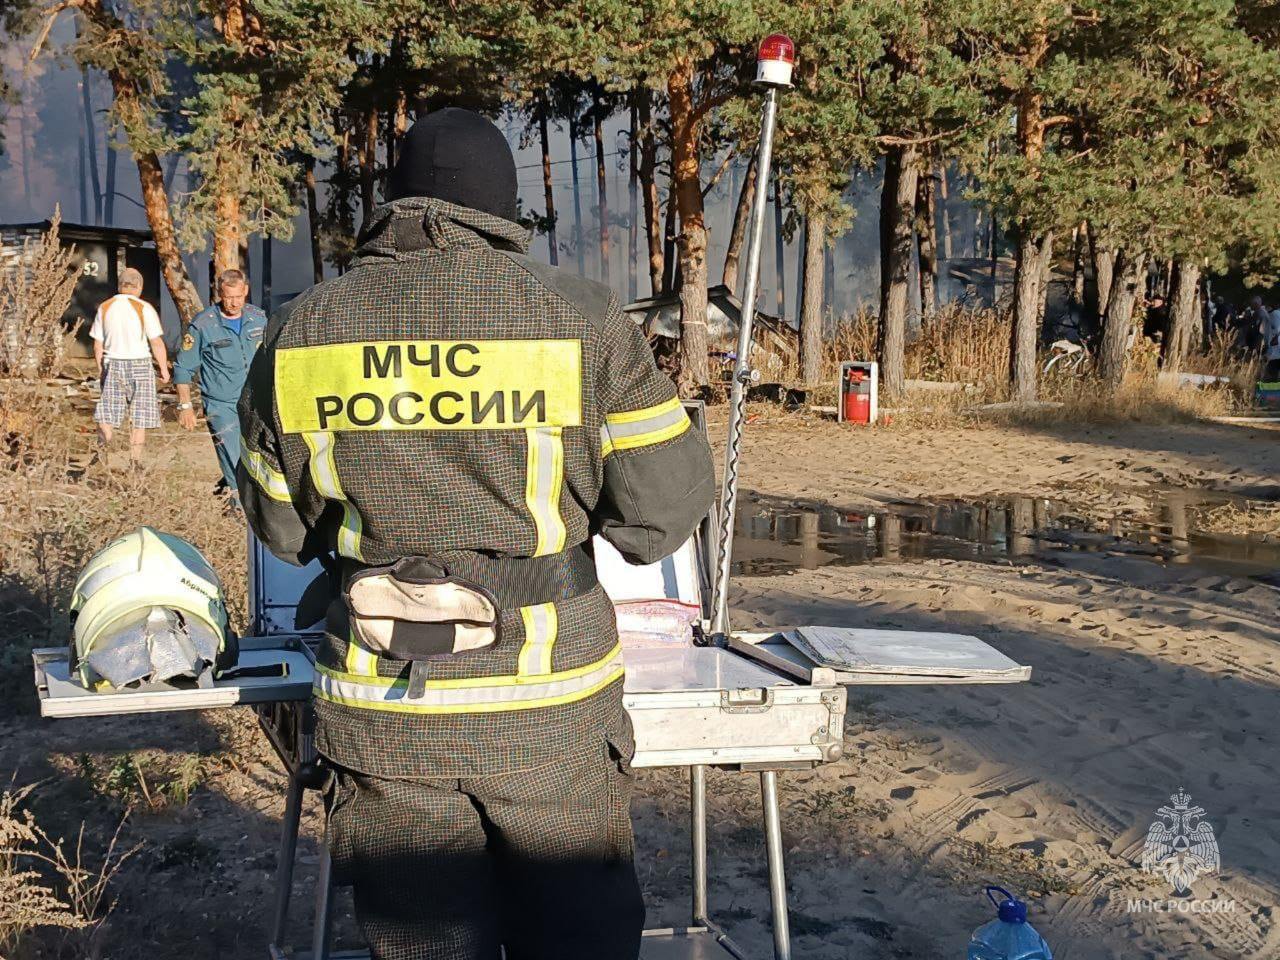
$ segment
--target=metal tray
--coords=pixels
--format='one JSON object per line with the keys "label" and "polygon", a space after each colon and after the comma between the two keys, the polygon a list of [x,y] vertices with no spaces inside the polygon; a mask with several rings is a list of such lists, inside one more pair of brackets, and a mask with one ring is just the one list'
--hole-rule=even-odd
{"label": "metal tray", "polygon": [[312,664],[299,637],[246,638],[242,643],[238,666],[255,666],[285,663],[289,671],[284,677],[249,677],[227,681],[216,681],[210,688],[130,690],[106,693],[87,690],[69,675],[69,651],[64,647],[34,649],[32,656],[41,715],[48,717],[70,717],[116,715],[219,708],[285,701],[303,701],[311,698]]}

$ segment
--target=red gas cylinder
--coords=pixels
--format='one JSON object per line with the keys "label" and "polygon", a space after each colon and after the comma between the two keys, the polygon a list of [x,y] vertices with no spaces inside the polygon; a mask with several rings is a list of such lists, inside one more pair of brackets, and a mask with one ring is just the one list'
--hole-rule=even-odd
{"label": "red gas cylinder", "polygon": [[851,368],[847,373],[843,399],[843,417],[846,422],[867,424],[871,419],[871,404],[870,383],[863,371]]}

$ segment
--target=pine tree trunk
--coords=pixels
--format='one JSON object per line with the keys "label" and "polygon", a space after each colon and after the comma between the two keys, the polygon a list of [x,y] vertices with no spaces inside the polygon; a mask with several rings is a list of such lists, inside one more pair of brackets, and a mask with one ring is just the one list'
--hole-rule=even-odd
{"label": "pine tree trunk", "polygon": [[364,126],[360,140],[360,147],[358,155],[360,192],[362,212],[362,222],[359,233],[363,234],[365,227],[370,223],[376,204],[375,185],[376,181],[377,137],[379,114],[376,108],[371,108],[363,118]]}
{"label": "pine tree trunk", "polygon": [[397,90],[395,104],[393,110],[391,127],[392,137],[387,153],[387,165],[389,170],[399,158],[399,147],[409,127],[408,104],[408,95],[405,89],[401,88]]}
{"label": "pine tree trunk", "polygon": [[878,354],[880,369],[880,388],[886,400],[896,400],[903,393],[905,376],[905,333],[908,308],[913,239],[913,222],[918,170],[918,149],[913,145],[890,148],[885,161],[885,176],[880,209],[881,259],[881,297]]}
{"label": "pine tree trunk", "polygon": [[661,289],[663,294],[668,294],[677,288],[680,266],[676,251],[678,227],[678,201],[673,181],[668,186],[668,191],[663,230],[663,243],[664,275]]}
{"label": "pine tree trunk", "polygon": [[656,176],[658,144],[652,125],[650,97],[646,89],[638,93],[638,119],[641,130],[641,147],[639,171],[645,222],[651,297],[659,295],[663,289],[665,266],[660,204]]}
{"label": "pine tree trunk", "polygon": [[970,239],[970,257],[977,260],[983,255],[984,245],[984,222],[983,218],[984,208],[980,203],[971,203],[970,208],[972,212],[972,221]]}
{"label": "pine tree trunk", "polygon": [[[130,143],[138,171],[144,210],[151,230],[163,277],[179,315],[184,333],[187,325],[203,307],[199,294],[189,277],[178,246],[161,164],[155,151]],[[146,130],[146,119],[136,88],[122,72],[114,70],[108,72],[113,90],[116,111],[125,132]],[[90,0],[82,8],[86,14],[100,21],[105,17],[99,0]]]}
{"label": "pine tree trunk", "polygon": [[1073,262],[1071,296],[1071,303],[1078,310],[1083,308],[1085,299],[1084,243],[1088,225],[1082,222],[1073,231]]}
{"label": "pine tree trunk", "polygon": [[1107,304],[1099,366],[1100,376],[1107,390],[1114,391],[1123,384],[1128,368],[1128,344],[1133,325],[1134,306],[1144,290],[1146,254],[1122,248],[1116,257],[1114,279]]}
{"label": "pine tree trunk", "polygon": [[556,228],[556,219],[549,138],[547,107],[545,97],[539,100],[538,111],[538,118],[545,205],[546,209],[549,264],[558,266],[558,244]]}
{"label": "pine tree trunk", "polygon": [[722,283],[736,294],[738,289],[740,263],[753,201],[756,181],[757,154],[753,152],[749,161],[744,180],[739,193],[731,229],[722,276]]}
{"label": "pine tree trunk", "polygon": [[[214,202],[213,263],[215,278],[226,270],[243,268],[244,264],[241,258],[242,232],[242,205],[236,173],[232,170],[233,154],[237,147],[235,140],[241,123],[240,117],[243,106],[239,97],[232,96],[223,111],[235,132],[216,148],[214,177],[216,193]],[[243,43],[246,33],[246,22],[243,0],[224,0],[220,10],[220,28],[223,39],[231,46],[236,47]]]}
{"label": "pine tree trunk", "polygon": [[574,202],[574,242],[577,268],[579,275],[585,275],[585,256],[581,206],[581,195],[578,160],[578,121],[575,102],[570,108],[570,115],[568,119],[570,146],[570,157],[572,186]]}
{"label": "pine tree trunk", "polygon": [[[672,152],[673,187],[680,217],[680,239],[681,362],[680,383],[685,393],[691,393],[709,384],[707,313],[707,271],[706,256],[707,240],[701,184],[699,141],[701,119],[694,109],[694,68],[691,58],[683,57],[678,59],[668,79],[669,106],[672,131]],[[743,310],[754,310],[754,304],[743,304]]]}
{"label": "pine tree trunk", "polygon": [[[1035,401],[1037,393],[1037,372],[1036,355],[1047,285],[1048,261],[1052,254],[1052,235],[1028,217],[1018,224],[1019,241],[1016,253],[1014,311],[1010,361],[1012,391],[1015,401]],[[1018,92],[1015,136],[1019,152],[1024,160],[1031,180],[1037,182],[1041,179],[1040,165],[1044,150],[1045,130],[1043,111],[1043,96],[1038,87],[1027,82]],[[1048,50],[1048,34],[1046,24],[1042,16],[1034,22],[1024,52],[1024,64],[1028,78],[1035,76]]]}
{"label": "pine tree trunk", "polygon": [[273,263],[273,239],[269,236],[263,236],[261,244],[261,275],[260,279],[261,305],[269,315],[272,311]]}
{"label": "pine tree trunk", "polygon": [[[330,196],[336,190],[339,194],[335,199],[339,201],[335,206],[335,211],[345,221],[345,211],[353,203],[351,186],[353,182],[352,171],[352,130],[347,126],[337,127],[342,118],[336,118],[334,127],[340,130],[337,140],[334,160],[335,166],[335,175],[329,186]],[[335,266],[339,276],[343,275],[349,266],[351,258],[351,252],[340,247],[335,257]],[[355,233],[353,225],[350,232]]]}
{"label": "pine tree trunk", "polygon": [[936,168],[938,179],[942,235],[942,259],[949,262],[953,256],[953,248],[952,231],[949,204],[948,172],[946,163],[940,163]]}
{"label": "pine tree trunk", "polygon": [[315,162],[313,157],[307,156],[304,166],[304,180],[306,197],[311,257],[313,270],[313,283],[317,284],[323,281],[323,260],[321,246],[319,215],[317,197],[317,186],[314,167]]}
{"label": "pine tree trunk", "polygon": [[785,252],[784,223],[780,178],[775,175],[774,182],[774,195],[773,199],[774,209],[775,243],[775,265],[777,292],[776,301],[778,317],[785,316],[786,290]]}
{"label": "pine tree trunk", "polygon": [[80,125],[78,131],[78,168],[79,200],[79,222],[86,225],[89,221],[86,141],[83,125]]}
{"label": "pine tree trunk", "polygon": [[[178,246],[162,172],[158,158],[153,151],[134,149],[134,157],[138,168],[143,205],[152,234],[163,276],[180,318],[183,330],[203,307],[200,295],[189,277]],[[117,89],[116,102],[119,109],[120,97]]]}
{"label": "pine tree trunk", "polygon": [[1097,294],[1097,314],[1100,320],[1106,317],[1114,279],[1117,256],[1117,250],[1105,246],[1091,225],[1089,225],[1089,240],[1094,269],[1095,283]]}
{"label": "pine tree trunk", "polygon": [[1036,355],[1041,274],[1041,239],[1025,229],[1020,236],[1016,252],[1013,321],[1011,330],[1010,375],[1013,400],[1021,402],[1034,401],[1037,397],[1037,376]]}
{"label": "pine tree trunk", "polygon": [[215,205],[215,223],[213,241],[213,266],[215,277],[227,270],[240,268],[240,198],[231,190],[223,190],[217,198]]}
{"label": "pine tree trunk", "polygon": [[105,143],[105,156],[106,170],[104,194],[104,223],[108,226],[114,225],[114,203],[116,192],[117,152],[113,147],[108,136]]}
{"label": "pine tree trunk", "polygon": [[1052,277],[1055,232],[1050,229],[1041,240],[1038,256],[1039,285],[1036,315],[1036,325],[1038,331],[1043,331],[1046,314],[1047,299]]}
{"label": "pine tree trunk", "polygon": [[1105,319],[1113,290],[1117,263],[1117,251],[1113,249],[1103,249],[1094,251],[1094,270],[1098,301],[1098,314],[1100,319]]}
{"label": "pine tree trunk", "polygon": [[596,173],[598,189],[599,241],[600,263],[600,279],[608,285],[610,281],[610,236],[606,168],[604,152],[603,121],[603,108],[597,94],[593,103],[593,132],[596,154]]}
{"label": "pine tree trunk", "polygon": [[920,291],[922,322],[929,322],[937,311],[937,290],[938,268],[936,234],[936,205],[935,184],[933,178],[928,172],[918,178],[915,212],[916,221],[915,226],[918,248],[919,266],[918,275]]}
{"label": "pine tree trunk", "polygon": [[629,196],[627,275],[628,279],[628,300],[633,301],[637,298],[638,284],[638,227],[639,205],[638,170],[638,119],[636,103],[633,97],[629,112],[629,148],[628,152],[629,168],[628,190]]}
{"label": "pine tree trunk", "polygon": [[87,69],[81,67],[81,78],[82,103],[88,166],[94,199],[93,208],[94,224],[102,225],[103,207],[103,196],[99,173],[96,127],[93,114],[89,75]]}
{"label": "pine tree trunk", "polygon": [[824,303],[828,311],[834,311],[836,307],[835,258],[834,243],[828,243],[824,248]]}
{"label": "pine tree trunk", "polygon": [[1175,279],[1170,307],[1170,326],[1164,345],[1163,369],[1173,373],[1179,370],[1193,342],[1197,318],[1198,292],[1201,269],[1199,262],[1191,258],[1184,258],[1177,261],[1174,269]]}
{"label": "pine tree trunk", "polygon": [[826,218],[821,213],[808,216],[805,225],[802,301],[800,321],[800,346],[801,378],[804,385],[813,385],[820,382],[822,372],[824,275],[826,236]]}

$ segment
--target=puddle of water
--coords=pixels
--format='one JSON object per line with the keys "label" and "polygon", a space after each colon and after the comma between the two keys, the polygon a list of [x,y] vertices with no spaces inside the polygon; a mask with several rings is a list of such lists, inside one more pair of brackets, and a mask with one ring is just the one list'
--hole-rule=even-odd
{"label": "puddle of water", "polygon": [[1193,528],[1198,509],[1244,498],[1227,494],[1203,493],[1178,489],[1156,493],[1149,518],[1119,518],[1102,530],[1073,511],[1066,501],[1023,497],[890,503],[871,512],[844,510],[820,503],[803,503],[745,493],[736,518],[734,561],[735,573],[764,575],[832,565],[845,566],[880,560],[910,560],[936,558],[993,562],[1044,558],[1067,551],[1112,553],[1194,568],[1200,572],[1247,577],[1280,584],[1280,544],[1251,538],[1206,533]]}

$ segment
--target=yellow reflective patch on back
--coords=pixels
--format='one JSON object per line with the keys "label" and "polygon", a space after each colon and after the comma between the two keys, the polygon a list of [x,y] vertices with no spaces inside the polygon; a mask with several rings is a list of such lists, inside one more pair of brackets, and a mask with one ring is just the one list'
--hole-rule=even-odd
{"label": "yellow reflective patch on back", "polygon": [[326,345],[280,349],[275,356],[275,393],[283,432],[292,433],[368,430],[493,430],[580,426],[582,419],[582,345],[578,339],[542,340],[392,341]]}

